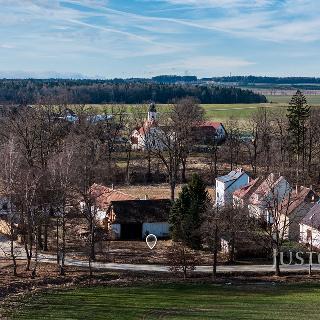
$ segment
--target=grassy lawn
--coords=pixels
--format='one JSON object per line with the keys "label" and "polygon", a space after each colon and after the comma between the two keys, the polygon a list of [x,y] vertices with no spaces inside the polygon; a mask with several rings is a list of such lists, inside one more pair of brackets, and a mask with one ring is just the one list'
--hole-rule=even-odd
{"label": "grassy lawn", "polygon": [[10,319],[117,319],[121,320],[132,319],[240,319],[246,320],[251,319],[289,320],[296,319],[320,319],[319,306],[320,285],[281,285],[263,284],[235,286],[200,284],[164,284],[162,285],[150,285],[130,287],[94,287],[37,295],[30,299],[23,298],[24,304],[12,315]]}

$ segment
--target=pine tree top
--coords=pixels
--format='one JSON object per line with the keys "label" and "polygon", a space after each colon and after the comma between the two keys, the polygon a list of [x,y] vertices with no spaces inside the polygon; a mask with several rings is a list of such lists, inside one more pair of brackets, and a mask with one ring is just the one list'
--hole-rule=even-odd
{"label": "pine tree top", "polygon": [[296,120],[303,121],[301,120],[306,120],[310,115],[310,106],[308,106],[306,97],[304,95],[300,90],[297,90],[297,91],[292,97],[289,103],[288,112],[287,117],[288,115],[289,121],[290,122]]}

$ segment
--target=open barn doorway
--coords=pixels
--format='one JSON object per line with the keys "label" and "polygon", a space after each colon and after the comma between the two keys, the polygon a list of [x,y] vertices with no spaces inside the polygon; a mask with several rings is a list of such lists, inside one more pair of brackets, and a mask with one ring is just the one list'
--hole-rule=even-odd
{"label": "open barn doorway", "polygon": [[140,223],[131,223],[129,224],[121,224],[121,240],[141,240],[142,238],[142,224]]}

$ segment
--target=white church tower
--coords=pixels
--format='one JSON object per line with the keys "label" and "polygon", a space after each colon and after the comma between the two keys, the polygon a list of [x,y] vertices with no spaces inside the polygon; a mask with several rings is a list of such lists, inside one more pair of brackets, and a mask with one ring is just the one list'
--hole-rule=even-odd
{"label": "white church tower", "polygon": [[152,102],[149,107],[148,116],[148,121],[156,121],[157,119],[157,112],[156,107],[154,102]]}

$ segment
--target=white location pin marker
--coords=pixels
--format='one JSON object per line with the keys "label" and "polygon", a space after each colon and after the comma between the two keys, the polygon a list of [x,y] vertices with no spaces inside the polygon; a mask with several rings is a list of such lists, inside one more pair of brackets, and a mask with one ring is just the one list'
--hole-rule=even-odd
{"label": "white location pin marker", "polygon": [[149,248],[152,249],[156,246],[157,241],[157,237],[153,234],[149,234],[146,238],[146,242]]}

